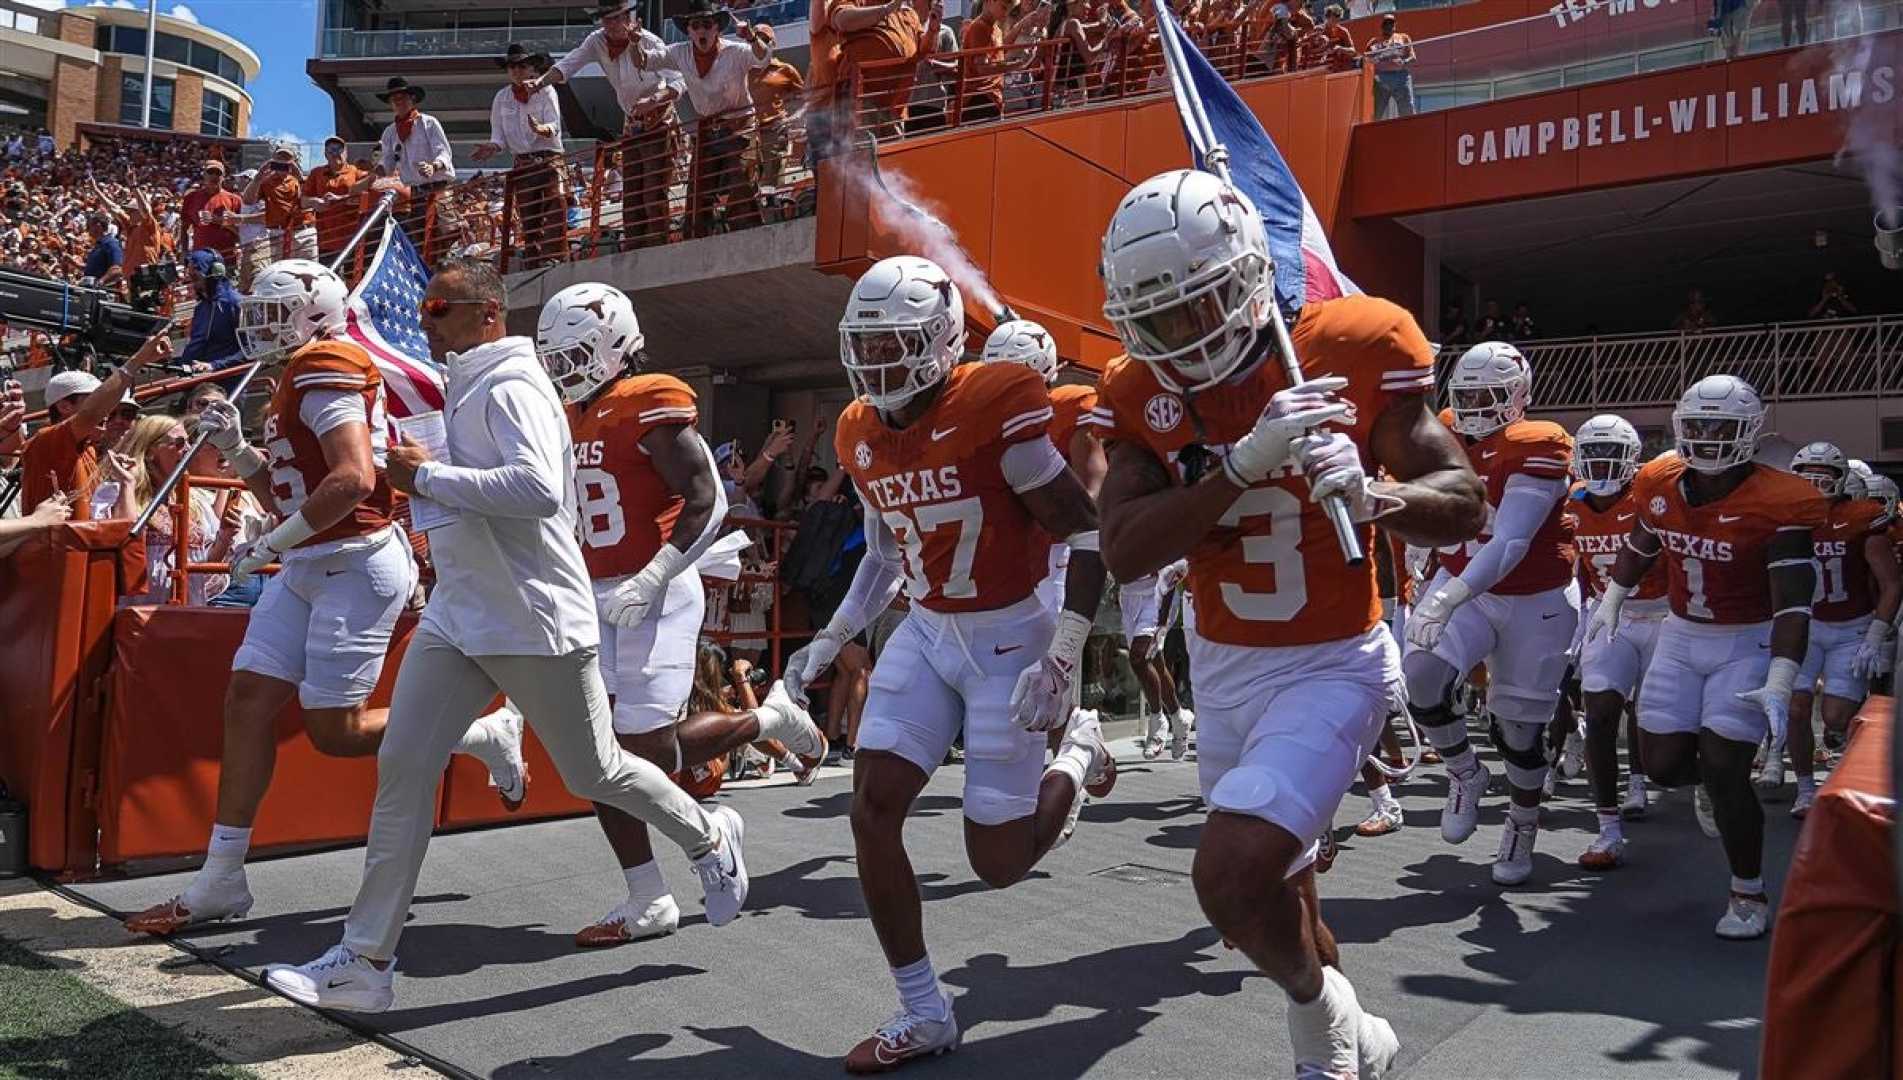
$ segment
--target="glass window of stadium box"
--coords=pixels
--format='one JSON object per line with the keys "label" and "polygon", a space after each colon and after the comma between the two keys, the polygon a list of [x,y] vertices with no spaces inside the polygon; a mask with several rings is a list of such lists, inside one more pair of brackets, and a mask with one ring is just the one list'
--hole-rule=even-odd
{"label": "glass window of stadium box", "polygon": [[224,137],[236,137],[238,104],[223,95],[208,88],[204,91],[201,113],[201,134]]}
{"label": "glass window of stadium box", "polygon": [[[154,51],[157,58],[209,73],[241,87],[245,85],[244,71],[237,59],[207,44],[161,31],[157,37]],[[145,50],[145,32],[143,27],[125,26],[101,26],[96,30],[95,47],[104,52],[143,57]]]}
{"label": "glass window of stadium box", "polygon": [[[143,74],[128,74],[122,76],[120,123],[136,125],[142,123],[143,101],[145,79]],[[154,79],[154,92],[150,121],[152,128],[167,129],[172,127],[174,88],[174,79],[160,77]]]}

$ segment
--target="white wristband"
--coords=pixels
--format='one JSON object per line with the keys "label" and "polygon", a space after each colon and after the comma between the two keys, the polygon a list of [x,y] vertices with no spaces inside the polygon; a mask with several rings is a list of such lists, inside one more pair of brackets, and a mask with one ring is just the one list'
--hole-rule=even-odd
{"label": "white wristband", "polygon": [[316,531],[308,522],[300,510],[281,523],[263,538],[263,543],[274,551],[281,553],[289,551],[316,535]]}
{"label": "white wristband", "polygon": [[1090,619],[1078,613],[1066,610],[1061,612],[1047,653],[1049,657],[1069,670],[1075,670],[1080,661],[1082,651],[1089,635],[1092,623]]}
{"label": "white wristband", "polygon": [[247,443],[241,443],[238,447],[224,454],[240,479],[248,478],[266,465],[266,459]]}
{"label": "white wristband", "polygon": [[1602,595],[1600,603],[1610,605],[1610,611],[1617,612],[1632,589],[1615,581],[1609,580]]}
{"label": "white wristband", "polygon": [[659,585],[664,585],[677,576],[691,561],[686,554],[670,541],[662,544],[655,554],[638,574]]}

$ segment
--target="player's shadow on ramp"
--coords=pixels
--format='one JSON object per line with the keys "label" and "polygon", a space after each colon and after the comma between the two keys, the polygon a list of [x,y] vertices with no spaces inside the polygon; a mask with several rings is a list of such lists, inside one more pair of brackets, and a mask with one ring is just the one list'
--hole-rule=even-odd
{"label": "player's shadow on ramp", "polygon": [[968,1030],[988,1021],[1030,1021],[1048,1016],[1055,1006],[1066,1005],[1111,1012],[1155,1009],[1176,998],[1223,997],[1237,992],[1257,973],[1232,967],[1207,973],[1194,966],[1221,957],[1220,937],[1212,927],[1193,929],[1174,939],[1119,946],[1049,964],[1014,965],[1006,955],[986,952],[942,976],[947,984],[969,990],[958,1007],[961,1024]]}
{"label": "player's shadow on ramp", "polygon": [[[861,919],[868,917],[853,857],[847,855],[827,855],[803,860],[771,873],[751,878],[747,910],[750,915],[778,908],[790,908],[807,918],[824,920]],[[931,903],[992,890],[975,876],[953,881],[947,873],[931,871],[915,873],[922,902]],[[821,877],[816,874],[834,864],[844,871]],[[1033,880],[1049,877],[1045,871],[1033,870],[1024,880]]]}
{"label": "player's shadow on ramp", "polygon": [[628,989],[679,977],[706,974],[706,969],[678,964],[642,964],[631,968],[560,982],[555,982],[485,998],[446,1002],[437,1005],[395,1010],[362,1019],[380,1030],[392,1032],[423,1029],[484,1016],[507,1016],[552,1005]]}
{"label": "player's shadow on ramp", "polygon": [[[799,819],[846,821],[849,817],[853,791],[847,789],[821,797],[809,799],[805,803],[782,810],[781,816]],[[962,800],[956,796],[946,795],[923,794],[915,800],[909,815],[914,818],[928,818],[961,813]]]}

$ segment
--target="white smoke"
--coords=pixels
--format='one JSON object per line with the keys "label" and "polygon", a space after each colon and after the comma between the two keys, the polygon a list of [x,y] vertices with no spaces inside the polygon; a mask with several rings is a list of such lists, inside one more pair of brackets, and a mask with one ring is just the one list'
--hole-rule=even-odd
{"label": "white smoke", "polygon": [[995,321],[1002,321],[1007,310],[985,275],[959,242],[951,228],[929,209],[905,176],[880,172],[867,151],[856,148],[835,158],[840,177],[850,191],[864,196],[868,207],[884,209],[877,215],[881,224],[915,254],[932,260],[947,272],[962,294],[968,307],[976,305]]}
{"label": "white smoke", "polygon": [[1863,79],[1863,96],[1857,107],[1850,111],[1842,143],[1833,162],[1840,167],[1848,161],[1861,172],[1869,189],[1875,211],[1889,214],[1894,222],[1903,207],[1903,151],[1889,135],[1898,104],[1894,98],[1879,104],[1874,98],[1870,73],[1885,65],[1894,73],[1903,54],[1896,46],[1893,38],[1870,34],[1842,41],[1831,47],[1833,69]]}

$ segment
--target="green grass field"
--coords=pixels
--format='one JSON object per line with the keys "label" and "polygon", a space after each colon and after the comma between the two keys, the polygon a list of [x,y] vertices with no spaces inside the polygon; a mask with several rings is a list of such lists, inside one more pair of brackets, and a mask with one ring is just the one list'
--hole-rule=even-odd
{"label": "green grass field", "polygon": [[216,1056],[128,1006],[12,942],[0,938],[0,1080],[231,1080],[256,1079],[250,1071],[221,1062]]}

